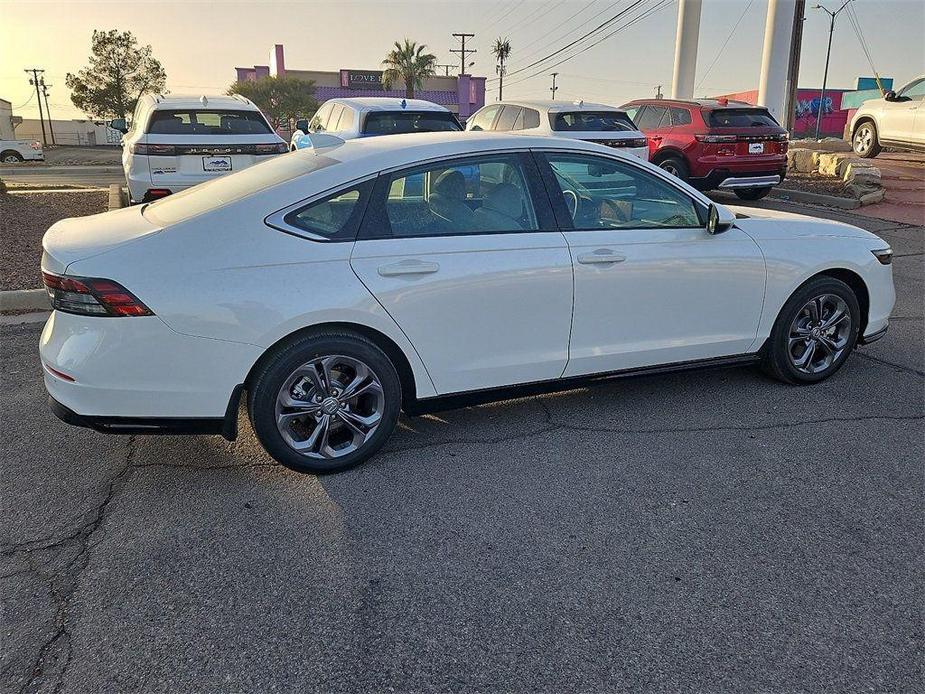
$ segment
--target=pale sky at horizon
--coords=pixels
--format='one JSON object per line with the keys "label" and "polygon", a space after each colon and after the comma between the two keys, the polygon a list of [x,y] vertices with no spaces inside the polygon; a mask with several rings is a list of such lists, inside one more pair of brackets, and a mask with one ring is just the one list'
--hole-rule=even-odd
{"label": "pale sky at horizon", "polygon": [[[427,45],[442,63],[458,64],[452,32],[476,33],[473,74],[495,77],[490,45],[499,34],[508,36],[512,46],[510,73],[573,40],[629,4],[629,0],[543,0],[391,2],[222,2],[189,0],[185,2],[0,0],[0,97],[13,102],[14,113],[30,119],[38,116],[35,98],[23,68],[44,67],[54,118],[83,117],[70,100],[63,78],[86,64],[93,28],[131,30],[142,44],[150,44],[168,73],[168,89],[175,93],[223,92],[234,79],[234,67],[266,64],[273,43],[285,45],[288,69],[376,69],[393,41],[407,37]],[[601,101],[614,104],[653,94],[657,84],[670,93],[678,3],[674,3],[564,64],[545,70],[537,78],[516,82],[543,66],[510,77],[504,91],[507,98],[549,98],[550,71],[559,71],[557,98]],[[716,94],[757,88],[768,0],[703,0],[696,95]],[[897,86],[925,72],[925,3],[920,0],[856,0],[852,2],[879,73],[896,79]],[[873,74],[845,12],[837,21],[828,86],[852,89],[857,76]],[[807,0],[800,80],[801,88],[821,85],[828,29],[828,15],[811,7],[818,0]],[[488,102],[497,97],[497,82],[489,83]],[[834,10],[840,3],[821,3]]]}

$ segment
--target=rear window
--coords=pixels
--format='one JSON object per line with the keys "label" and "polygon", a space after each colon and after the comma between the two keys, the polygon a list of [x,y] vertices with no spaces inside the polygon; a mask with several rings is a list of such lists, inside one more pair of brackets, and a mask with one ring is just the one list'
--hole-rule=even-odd
{"label": "rear window", "polygon": [[636,130],[635,126],[626,114],[622,112],[604,111],[581,111],[579,112],[563,112],[550,115],[552,129],[556,131],[593,131],[597,132],[628,131]]}
{"label": "rear window", "polygon": [[752,109],[714,109],[709,112],[708,121],[709,127],[775,127],[780,126],[767,110],[758,108]]}
{"label": "rear window", "polygon": [[403,112],[372,112],[367,115],[363,129],[363,134],[372,135],[382,135],[424,132],[462,131],[461,126],[453,114],[448,112],[427,111],[423,112]]}
{"label": "rear window", "polygon": [[271,129],[261,114],[253,111],[219,110],[160,110],[153,112],[146,132],[150,134],[199,135],[229,135],[270,134]]}

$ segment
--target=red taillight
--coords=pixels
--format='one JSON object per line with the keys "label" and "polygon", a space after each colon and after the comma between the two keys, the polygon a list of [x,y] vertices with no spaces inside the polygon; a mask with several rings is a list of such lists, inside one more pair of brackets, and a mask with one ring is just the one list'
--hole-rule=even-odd
{"label": "red taillight", "polygon": [[720,143],[736,142],[738,138],[736,135],[703,135],[699,134],[695,135],[695,139],[700,142],[713,144]]}
{"label": "red taillight", "polygon": [[171,195],[170,189],[162,188],[153,188],[148,190],[144,196],[144,202],[148,202]]}
{"label": "red taillight", "polygon": [[109,317],[150,316],[154,313],[131,293],[119,284],[111,280],[95,278],[81,278],[55,275],[43,272],[43,282],[54,309],[59,311],[81,315]]}
{"label": "red taillight", "polygon": [[174,145],[162,144],[154,144],[136,143],[130,146],[130,150],[132,154],[140,155],[159,156],[172,156],[176,155],[176,148]]}
{"label": "red taillight", "polygon": [[42,149],[42,147],[41,143],[37,141],[33,141],[30,146],[34,150],[38,151]]}
{"label": "red taillight", "polygon": [[276,154],[288,152],[288,145],[285,143],[273,143],[269,144],[257,144],[254,151],[258,154]]}

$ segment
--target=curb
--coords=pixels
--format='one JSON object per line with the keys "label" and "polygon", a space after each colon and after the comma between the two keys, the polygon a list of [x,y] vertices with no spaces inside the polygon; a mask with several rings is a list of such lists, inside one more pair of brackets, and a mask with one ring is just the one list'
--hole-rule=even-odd
{"label": "curb", "polygon": [[20,290],[0,291],[0,310],[6,311],[11,310],[50,310],[48,295],[44,289],[33,289],[31,290]]}
{"label": "curb", "polygon": [[37,324],[46,322],[51,313],[50,311],[38,311],[29,313],[16,315],[0,315],[0,325],[5,326],[10,326],[30,324]]}
{"label": "curb", "polygon": [[793,201],[850,210],[859,208],[861,203],[858,199],[840,197],[794,190],[788,189],[775,188],[770,195],[777,198]]}
{"label": "curb", "polygon": [[110,184],[109,188],[108,209],[110,211],[122,208],[127,206],[127,195],[120,184]]}

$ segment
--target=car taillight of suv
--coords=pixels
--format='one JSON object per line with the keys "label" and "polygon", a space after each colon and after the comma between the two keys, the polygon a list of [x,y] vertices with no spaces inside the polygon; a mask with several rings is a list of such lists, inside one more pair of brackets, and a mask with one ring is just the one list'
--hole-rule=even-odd
{"label": "car taillight of suv", "polygon": [[647,136],[651,162],[701,190],[721,189],[733,191],[741,199],[756,200],[765,196],[785,178],[788,135],[765,108],[727,99],[685,101],[653,99],[635,101],[623,106],[641,131]]}

